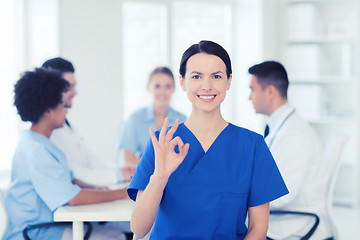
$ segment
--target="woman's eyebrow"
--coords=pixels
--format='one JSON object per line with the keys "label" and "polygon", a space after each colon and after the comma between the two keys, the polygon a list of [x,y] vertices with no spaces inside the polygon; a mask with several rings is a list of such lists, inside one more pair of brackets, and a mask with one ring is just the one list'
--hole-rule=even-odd
{"label": "woman's eyebrow", "polygon": [[214,75],[219,74],[219,73],[224,74],[222,71],[218,71],[213,73],[210,75]]}
{"label": "woman's eyebrow", "polygon": [[201,72],[193,71],[192,70],[191,74],[196,74],[203,75]]}

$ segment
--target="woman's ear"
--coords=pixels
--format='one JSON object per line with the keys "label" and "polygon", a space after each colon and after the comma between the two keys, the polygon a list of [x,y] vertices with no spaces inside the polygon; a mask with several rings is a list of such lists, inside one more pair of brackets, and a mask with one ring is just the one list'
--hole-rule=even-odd
{"label": "woman's ear", "polygon": [[229,90],[231,85],[232,79],[232,75],[231,73],[229,78],[228,78],[226,90]]}
{"label": "woman's ear", "polygon": [[183,91],[187,91],[186,90],[183,77],[180,75],[179,80],[180,85]]}

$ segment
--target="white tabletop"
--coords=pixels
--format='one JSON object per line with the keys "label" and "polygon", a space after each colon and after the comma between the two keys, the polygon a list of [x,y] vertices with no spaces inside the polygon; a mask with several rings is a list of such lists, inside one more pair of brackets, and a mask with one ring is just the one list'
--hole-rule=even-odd
{"label": "white tabletop", "polygon": [[129,199],[122,199],[108,202],[92,204],[85,205],[71,206],[67,206],[59,207],[54,213],[54,221],[73,221],[71,222],[78,221],[130,221],[131,217],[135,204],[136,203]]}

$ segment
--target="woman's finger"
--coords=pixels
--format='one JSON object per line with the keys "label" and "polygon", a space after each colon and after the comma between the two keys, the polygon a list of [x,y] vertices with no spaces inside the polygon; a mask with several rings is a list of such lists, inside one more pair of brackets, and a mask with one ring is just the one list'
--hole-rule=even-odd
{"label": "woman's finger", "polygon": [[178,127],[180,122],[179,121],[178,119],[177,119],[174,124],[171,128],[166,135],[167,139],[170,140],[172,139],[174,134],[176,131]]}
{"label": "woman's finger", "polygon": [[180,148],[179,146],[179,155],[182,157],[180,158],[185,158],[188,152],[190,144],[188,143],[187,143],[182,147]]}
{"label": "woman's finger", "polygon": [[188,152],[189,148],[189,143],[184,144],[182,140],[179,136],[175,137],[171,142],[172,146],[172,150],[173,148],[174,150],[175,146],[178,146],[179,152],[178,156],[180,156],[181,161],[185,158]]}
{"label": "woman's finger", "polygon": [[169,119],[167,118],[165,118],[161,131],[160,130],[159,141],[160,141],[165,137],[168,127],[169,123]]}
{"label": "woman's finger", "polygon": [[183,147],[184,145],[183,141],[182,140],[182,139],[178,136],[176,137],[171,141],[172,147],[172,149],[176,147],[174,146],[178,146],[179,149]]}
{"label": "woman's finger", "polygon": [[158,141],[155,134],[154,130],[150,127],[149,130],[150,135],[152,142],[153,146],[156,147],[158,143]]}

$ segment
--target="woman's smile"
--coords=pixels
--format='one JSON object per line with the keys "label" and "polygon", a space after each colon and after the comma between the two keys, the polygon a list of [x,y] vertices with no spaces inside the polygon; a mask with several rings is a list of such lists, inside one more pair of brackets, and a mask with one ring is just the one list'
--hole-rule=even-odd
{"label": "woman's smile", "polygon": [[207,94],[205,95],[198,95],[198,98],[203,101],[206,102],[212,102],[215,98],[217,95],[211,95]]}

